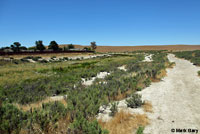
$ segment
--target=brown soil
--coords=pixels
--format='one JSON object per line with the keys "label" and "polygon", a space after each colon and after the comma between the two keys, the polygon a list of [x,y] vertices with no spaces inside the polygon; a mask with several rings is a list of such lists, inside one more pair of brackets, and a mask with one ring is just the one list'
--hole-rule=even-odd
{"label": "brown soil", "polygon": [[[128,51],[145,50],[167,50],[172,51],[170,50],[175,51],[184,51],[188,50],[186,51],[196,50],[200,50],[200,45],[162,45],[158,46],[97,46],[97,47],[96,51],[99,52],[123,52]],[[82,48],[87,47],[89,46],[75,45],[75,48]],[[60,46],[62,47],[67,46],[65,45],[67,44],[63,44],[63,45]]]}

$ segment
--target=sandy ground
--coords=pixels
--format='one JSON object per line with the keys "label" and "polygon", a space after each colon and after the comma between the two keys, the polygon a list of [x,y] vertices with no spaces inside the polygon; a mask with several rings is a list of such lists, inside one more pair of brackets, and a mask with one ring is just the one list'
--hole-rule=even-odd
{"label": "sandy ground", "polygon": [[[98,73],[96,77],[92,77],[91,79],[87,80],[84,78],[82,78],[82,82],[84,82],[82,84],[87,86],[92,85],[93,81],[97,78],[103,79],[108,75],[110,75],[110,73],[106,72],[102,72]],[[126,67],[125,66],[125,65],[121,66],[117,68],[121,70],[127,71]]]}
{"label": "sandy ground", "polygon": [[[89,59],[93,58],[107,56],[111,56],[107,54],[99,54],[93,55],[95,54],[91,55],[86,55],[72,56],[68,56],[68,59],[74,60],[79,59]],[[59,60],[60,57],[61,59],[65,57],[63,56],[56,56],[58,57],[54,58],[54,60]],[[44,59],[48,61],[52,58],[50,57],[45,57]]]}
{"label": "sandy ground", "polygon": [[148,55],[145,55],[145,60],[144,58],[143,62],[152,62],[153,61],[152,58],[152,54]]}
{"label": "sandy ground", "polygon": [[68,98],[67,97],[67,95],[62,95],[64,96],[53,96],[49,98],[52,99],[54,101],[59,101],[65,98],[64,97]]}
{"label": "sandy ground", "polygon": [[[149,87],[139,92],[142,96],[143,100],[147,100],[151,102],[153,106],[154,113],[148,113],[148,117],[151,119],[151,124],[147,126],[144,131],[144,134],[172,134],[171,129],[186,129],[186,132],[181,133],[188,133],[188,129],[198,129],[198,133],[200,133],[200,79],[197,75],[197,72],[200,68],[195,66],[188,61],[181,59],[176,58],[174,55],[171,54],[167,56],[171,62],[175,62],[176,66],[172,69],[167,69],[167,76],[160,82],[154,83]],[[197,131],[193,132],[196,133]],[[175,132],[180,133],[182,132]]]}
{"label": "sandy ground", "polygon": [[117,68],[124,71],[127,71],[126,66],[124,65]]}
{"label": "sandy ground", "polygon": [[[116,101],[114,101],[118,104],[117,105],[118,112],[122,110],[128,113],[133,114],[145,114],[144,109],[142,107],[138,108],[130,108],[127,106],[126,99],[122,99],[124,100]],[[98,112],[97,119],[100,120],[101,118],[101,121],[106,122],[110,121],[112,118],[109,114],[111,113],[110,107],[111,109],[111,102],[108,106],[104,106],[104,105],[99,108],[100,112],[99,114]]]}
{"label": "sandy ground", "polygon": [[86,78],[82,78],[82,82],[84,82],[82,84],[87,86],[92,85],[93,81],[97,78],[103,79],[104,78],[108,75],[110,75],[110,73],[106,72],[101,72],[99,73],[98,73],[96,77],[93,77],[89,80],[84,79]]}

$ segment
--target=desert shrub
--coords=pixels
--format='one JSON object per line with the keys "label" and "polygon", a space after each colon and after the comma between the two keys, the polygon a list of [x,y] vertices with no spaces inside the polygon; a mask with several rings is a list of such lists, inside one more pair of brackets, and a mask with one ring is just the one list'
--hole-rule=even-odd
{"label": "desert shrub", "polygon": [[76,58],[76,60],[82,60],[80,58]]}
{"label": "desert shrub", "polygon": [[144,83],[146,87],[150,86],[151,82],[150,78],[147,78],[144,82]]}
{"label": "desert shrub", "polygon": [[5,103],[4,102],[0,108],[0,133],[4,134],[19,133],[20,130],[25,123],[26,123],[27,115],[23,112],[19,110],[14,106],[11,104]]}
{"label": "desert shrub", "polygon": [[132,108],[136,108],[141,106],[143,103],[143,101],[141,99],[141,95],[137,94],[133,94],[132,96],[131,94],[131,97],[127,99],[126,100],[127,106]]}
{"label": "desert shrub", "polygon": [[44,59],[39,61],[41,63],[48,63],[48,61]]}
{"label": "desert shrub", "polygon": [[42,104],[42,109],[36,109],[33,111],[31,117],[32,115],[33,122],[39,124],[42,130],[44,130],[48,127],[49,123],[53,123],[53,124],[57,122],[59,118],[65,116],[66,114],[66,109],[62,103],[60,102],[54,101],[56,102],[53,102]]}
{"label": "desert shrub", "polygon": [[70,128],[68,132],[70,133],[83,134],[108,134],[108,131],[107,130],[103,130],[96,120],[92,121],[88,121],[87,118],[86,120],[80,112],[74,122],[70,125]]}
{"label": "desert shrub", "polygon": [[143,134],[144,129],[145,128],[140,126],[137,130],[136,134]]}
{"label": "desert shrub", "polygon": [[200,71],[198,71],[198,76],[200,76]]}
{"label": "desert shrub", "polygon": [[39,56],[35,56],[37,57],[32,57],[33,62],[34,61],[38,61],[41,57]]}
{"label": "desert shrub", "polygon": [[138,88],[135,90],[140,91],[142,90],[142,87],[136,87]]}
{"label": "desert shrub", "polygon": [[200,50],[196,50],[194,51],[187,51],[179,52],[175,52],[173,53],[177,56],[175,57],[182,58],[183,58],[190,61],[195,65],[199,65],[198,66],[200,65]]}
{"label": "desert shrub", "polygon": [[57,56],[52,56],[51,59],[55,59],[56,57]]}
{"label": "desert shrub", "polygon": [[111,108],[110,109],[111,111],[109,115],[112,116],[114,116],[118,111],[118,106],[117,108],[118,103],[114,102],[112,103],[111,104]]}
{"label": "desert shrub", "polygon": [[69,60],[69,58],[67,57],[63,57],[64,60]]}
{"label": "desert shrub", "polygon": [[23,62],[29,62],[28,59],[19,59]]}
{"label": "desert shrub", "polygon": [[21,59],[32,59],[34,57],[32,56],[27,56],[23,58]]}

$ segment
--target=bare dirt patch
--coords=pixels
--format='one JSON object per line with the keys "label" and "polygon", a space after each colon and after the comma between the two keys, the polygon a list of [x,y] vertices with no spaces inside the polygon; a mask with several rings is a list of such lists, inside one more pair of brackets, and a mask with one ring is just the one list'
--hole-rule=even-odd
{"label": "bare dirt patch", "polygon": [[200,68],[195,66],[188,61],[181,59],[176,58],[174,55],[170,54],[168,57],[171,62],[175,62],[177,64],[173,68],[167,69],[167,76],[161,80],[161,82],[154,83],[150,86],[139,92],[142,96],[143,100],[147,100],[151,102],[153,107],[153,113],[149,113],[147,114],[150,119],[150,125],[146,126],[143,134],[170,134],[172,129],[180,128],[181,129],[196,129],[200,130],[200,96],[199,98],[200,90],[200,80],[198,76],[197,77],[197,72]]}

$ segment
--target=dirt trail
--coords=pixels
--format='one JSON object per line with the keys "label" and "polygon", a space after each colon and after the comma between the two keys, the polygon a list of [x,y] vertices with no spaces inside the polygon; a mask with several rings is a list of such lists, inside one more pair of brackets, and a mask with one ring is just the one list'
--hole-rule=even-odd
{"label": "dirt trail", "polygon": [[172,134],[171,129],[187,129],[186,132],[175,132],[178,133],[185,133],[183,134],[189,133],[188,129],[198,129],[198,133],[200,133],[200,79],[197,75],[197,72],[200,68],[195,66],[188,61],[181,59],[176,58],[174,55],[171,54],[167,56],[171,62],[175,62],[176,66],[172,69],[167,69],[167,76],[160,82],[154,83],[149,87],[140,92],[139,92],[144,100],[149,100],[152,104],[154,113],[149,113],[148,116],[151,120],[151,124],[147,126],[144,131],[144,134]]}

